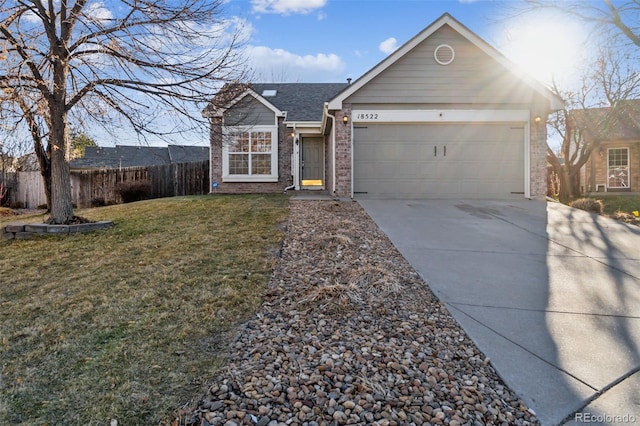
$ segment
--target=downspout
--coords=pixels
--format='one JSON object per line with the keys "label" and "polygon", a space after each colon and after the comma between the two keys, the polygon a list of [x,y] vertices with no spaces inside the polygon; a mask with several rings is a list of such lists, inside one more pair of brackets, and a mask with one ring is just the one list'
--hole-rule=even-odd
{"label": "downspout", "polygon": [[328,112],[328,103],[325,103],[325,110],[327,117],[332,120],[331,135],[331,145],[332,167],[332,195],[335,195],[336,189],[336,167],[335,144],[335,117]]}
{"label": "downspout", "polygon": [[294,172],[292,185],[285,187],[284,190],[285,193],[290,190],[296,188],[296,175],[294,171],[294,168],[297,164],[297,160],[295,158],[295,149],[297,136],[296,131],[296,123],[294,123],[293,126],[293,134],[294,134],[292,142],[292,149],[291,168],[292,172]]}

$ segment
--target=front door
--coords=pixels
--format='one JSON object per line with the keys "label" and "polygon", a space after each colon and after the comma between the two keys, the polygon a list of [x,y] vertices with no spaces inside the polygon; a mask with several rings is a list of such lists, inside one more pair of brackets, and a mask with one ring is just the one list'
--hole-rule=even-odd
{"label": "front door", "polygon": [[324,185],[323,176],[324,178],[324,149],[323,138],[302,138],[302,187],[309,189],[322,189]]}

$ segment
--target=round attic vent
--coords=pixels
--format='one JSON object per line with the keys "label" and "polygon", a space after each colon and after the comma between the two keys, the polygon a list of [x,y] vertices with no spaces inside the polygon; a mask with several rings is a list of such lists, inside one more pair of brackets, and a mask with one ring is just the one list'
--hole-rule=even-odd
{"label": "round attic vent", "polygon": [[441,65],[448,65],[452,63],[455,58],[455,53],[454,49],[450,46],[446,44],[442,44],[435,48],[434,54],[434,58],[437,63]]}

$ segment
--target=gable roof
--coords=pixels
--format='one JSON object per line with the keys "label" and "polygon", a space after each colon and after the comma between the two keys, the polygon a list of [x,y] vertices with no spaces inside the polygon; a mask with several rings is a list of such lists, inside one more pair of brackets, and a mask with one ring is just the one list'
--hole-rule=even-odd
{"label": "gable roof", "polygon": [[230,108],[246,96],[252,96],[263,104],[269,107],[277,114],[286,113],[286,122],[322,122],[324,104],[349,85],[345,83],[266,83],[236,84],[232,83],[226,85],[215,95],[213,100],[203,111],[204,117],[221,116],[225,110]]}
{"label": "gable roof", "polygon": [[256,93],[261,94],[268,90],[275,91],[275,95],[265,98],[280,110],[287,112],[286,119],[287,122],[304,122],[315,121],[319,122],[322,120],[324,104],[349,85],[345,83],[261,83],[249,85]]}
{"label": "gable roof", "polygon": [[640,139],[640,99],[627,100],[620,101],[615,109],[611,107],[591,108],[570,111],[578,127],[583,130],[588,138],[601,141],[606,140],[636,140]]}
{"label": "gable roof", "polygon": [[502,54],[446,12],[439,18],[426,28],[391,54],[385,59],[354,82],[347,88],[328,103],[328,110],[342,110],[342,102],[360,89],[388,68],[399,60],[443,26],[448,25],[497,62],[513,73],[517,77],[543,96],[548,99],[552,110],[562,109],[564,105],[563,100],[550,91],[547,87],[528,76],[518,72],[516,66]]}
{"label": "gable roof", "polygon": [[266,107],[274,112],[275,116],[283,116],[284,112],[279,110],[276,106],[271,103],[254,91],[249,84],[232,82],[225,84],[215,95],[211,101],[201,112],[202,116],[206,118],[215,117],[223,117],[224,112],[240,102],[247,96],[251,96]]}
{"label": "gable roof", "polygon": [[209,147],[187,146],[151,147],[144,147],[120,145],[113,147],[107,147],[91,146],[85,148],[85,156],[71,161],[70,168],[75,169],[112,168],[131,167],[142,167],[166,165],[176,163],[200,161],[205,161],[209,159]]}

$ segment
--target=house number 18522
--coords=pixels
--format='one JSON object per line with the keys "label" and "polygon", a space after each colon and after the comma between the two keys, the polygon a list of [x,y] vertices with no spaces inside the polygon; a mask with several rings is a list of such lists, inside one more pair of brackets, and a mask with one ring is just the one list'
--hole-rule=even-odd
{"label": "house number 18522", "polygon": [[361,120],[376,120],[379,118],[379,114],[375,113],[359,113],[356,115],[356,119]]}

